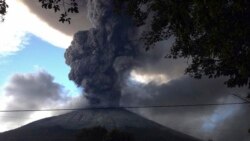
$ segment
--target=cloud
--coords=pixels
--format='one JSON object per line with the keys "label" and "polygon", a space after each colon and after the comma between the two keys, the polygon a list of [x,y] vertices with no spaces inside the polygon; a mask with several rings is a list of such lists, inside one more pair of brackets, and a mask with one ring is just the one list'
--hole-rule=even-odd
{"label": "cloud", "polygon": [[113,12],[113,4],[112,0],[94,0],[92,1],[88,1],[87,7],[90,20],[94,27],[86,31],[80,31],[75,34],[70,46],[66,51],[65,54],[66,63],[72,68],[69,74],[69,79],[74,81],[78,86],[82,86],[86,93],[85,95],[89,100],[92,106],[118,106],[120,98],[120,88],[127,74],[131,69],[134,65],[132,64],[135,62],[134,57],[137,52],[137,48],[130,41],[134,27],[127,16],[121,16]]}
{"label": "cloud", "polygon": [[29,35],[34,35],[51,44],[57,47],[66,48],[68,47],[71,41],[71,36],[67,35],[60,31],[52,27],[44,21],[30,11],[27,7],[27,6],[22,3],[22,0],[7,0],[7,2],[9,6],[7,15],[5,17],[5,21],[1,23],[0,24],[0,31],[1,29],[0,38],[1,39],[0,46],[0,56],[4,56],[9,55],[15,53],[23,48],[24,48],[24,46],[28,44],[29,40]]}
{"label": "cloud", "polygon": [[[165,108],[154,108],[134,110],[142,115],[160,123],[166,126],[174,129],[197,137],[206,140],[210,138],[217,140],[217,139],[226,138],[230,141],[234,141],[236,139],[244,139],[248,137],[246,133],[247,129],[247,126],[250,127],[249,122],[245,117],[250,117],[246,107],[233,105],[234,106],[219,106],[199,107]],[[193,79],[187,76],[182,76],[177,79],[170,80],[170,81],[161,85],[153,82],[147,84],[141,83],[133,83],[129,81],[127,82],[127,86],[123,88],[121,100],[121,105],[142,106],[171,105],[216,103],[243,102],[231,94],[238,94],[243,95],[247,93],[247,89],[231,89],[223,85],[224,79],[200,79],[202,80]],[[234,132],[236,127],[240,132]],[[243,125],[245,126],[239,126],[235,124]],[[242,117],[238,116],[239,113]]]}
{"label": "cloud", "polygon": [[[227,88],[224,84],[225,78],[222,77],[217,79],[209,79],[205,77],[201,79],[195,79],[191,78],[187,75],[184,75],[185,69],[188,65],[188,61],[181,58],[173,60],[164,58],[165,55],[169,52],[169,48],[172,43],[171,39],[168,41],[164,41],[156,45],[155,48],[150,51],[145,53],[139,57],[140,66],[138,66],[131,71],[130,78],[127,79],[127,83],[122,89],[121,105],[142,106],[159,105],[194,104],[215,103],[238,102],[244,102],[231,94],[236,94],[245,97],[249,89],[244,87],[242,88]],[[216,140],[226,140],[230,141],[241,140],[245,140],[249,139],[249,135],[247,134],[247,130],[250,126],[250,122],[245,118],[250,116],[248,110],[250,109],[245,106],[237,106],[232,106],[193,107],[175,108],[160,108],[156,109],[154,108],[134,110],[133,111],[166,126],[174,129],[205,140],[211,139]],[[149,77],[146,82],[136,80],[132,74],[132,72],[136,72],[136,76],[144,76],[141,78],[145,78]],[[157,74],[165,77],[167,81],[162,81],[161,77],[157,78]]]}
{"label": "cloud", "polygon": [[[246,141],[250,140],[250,136],[249,135],[248,130],[250,127],[249,116],[250,118],[250,109],[249,105],[247,105],[245,106],[237,107],[241,109],[242,110],[237,110],[237,112],[229,117],[225,118],[223,122],[218,122],[217,126],[218,127],[214,129],[215,133],[213,134],[218,135],[214,137],[214,140],[223,141],[227,141],[225,140],[232,141],[237,141],[235,140],[242,141]],[[229,106],[228,108],[230,108]]]}
{"label": "cloud", "polygon": [[[60,31],[67,35],[72,36],[77,32],[80,30],[86,30],[92,27],[87,16],[86,5],[86,0],[77,1],[79,9],[79,13],[75,14],[70,14],[71,22],[71,24],[64,23],[66,24],[61,23],[58,21],[61,13],[64,11],[60,11],[56,13],[52,10],[48,10],[41,8],[41,3],[37,2],[39,1],[31,0],[22,0],[22,3],[26,5],[33,14],[38,15],[36,16],[44,22],[45,22],[50,26],[55,29]],[[67,2],[67,1],[68,0],[64,1]]]}
{"label": "cloud", "polygon": [[[66,62],[71,68],[69,78],[85,89],[86,95],[91,97],[87,99],[95,106],[99,104],[115,106],[119,104],[123,106],[138,106],[188,104],[195,104],[233,102],[240,100],[230,95],[234,93],[241,94],[246,94],[247,89],[229,89],[223,83],[226,78],[212,79],[205,78],[198,80],[183,74],[190,61],[182,58],[173,60],[163,58],[169,51],[174,42],[174,38],[157,43],[154,49],[148,52],[143,51],[144,44],[138,42],[137,34],[146,29],[142,27],[138,29],[129,24],[129,20],[112,13],[112,5],[110,0],[89,0],[87,6],[90,20],[94,27],[86,31],[77,32],[74,36],[71,46],[67,49],[65,54]],[[227,136],[234,136],[234,138],[247,138],[245,134],[238,133],[228,134],[223,131],[222,127],[233,128],[234,124],[226,120],[232,118],[246,108],[242,107],[222,107],[214,106],[212,107],[193,107],[165,109],[143,109],[135,110],[135,112],[169,127],[206,140],[209,138],[224,138]],[[226,134],[217,134],[216,130]],[[241,121],[246,123],[246,119]]]}
{"label": "cloud", "polygon": [[168,77],[164,74],[153,74],[143,73],[139,73],[135,70],[132,70],[130,73],[130,77],[131,81],[133,81],[144,84],[152,83],[152,82],[159,85],[166,83],[169,81]]}
{"label": "cloud", "polygon": [[[101,49],[97,50],[97,55],[91,55],[96,52],[92,47],[109,47],[115,50],[114,52],[120,54],[119,49],[129,49],[125,45],[121,47],[116,45],[125,44],[117,40],[130,38],[129,27],[119,29],[124,24],[112,16],[105,8],[109,7],[109,1],[93,1],[89,3],[88,15],[92,23],[90,24],[86,15],[85,6],[81,7],[82,14],[72,16],[78,20],[71,19],[74,25],[60,24],[57,20],[59,16],[50,11],[42,9],[39,4],[33,1],[25,0],[18,3],[31,15],[27,16],[28,22],[21,20],[23,19],[13,18],[18,23],[20,21],[22,26],[16,29],[23,29],[20,35],[15,37],[23,39],[29,32],[57,46],[66,48],[69,44],[63,41],[69,42],[68,37],[72,36],[76,31],[89,29],[93,25],[94,28],[84,32],[78,32],[72,44],[74,49],[67,55],[71,65],[75,65],[75,78],[79,79],[79,85],[84,85],[85,87],[112,82],[113,76],[109,82],[106,76],[110,70],[118,71],[110,74],[113,75],[128,65],[133,65],[126,76],[131,78],[124,78],[123,81],[127,81],[126,85],[119,85],[121,88],[121,104],[128,105],[157,105],[180,104],[211,103],[229,102],[239,100],[230,95],[235,93],[244,95],[248,89],[228,89],[223,84],[224,78],[211,80],[205,78],[200,80],[196,80],[183,75],[189,62],[184,59],[171,60],[164,58],[174,41],[174,38],[158,43],[155,48],[148,52],[144,52],[140,43],[135,47],[140,50],[133,59],[134,55],[124,54],[116,59],[112,57],[112,51],[100,57],[101,52],[109,50]],[[154,109],[138,110],[137,112],[149,118],[162,124],[183,132],[205,139],[211,138],[215,140],[242,140],[244,141],[249,139],[246,133],[248,128],[250,127],[248,119],[249,115],[249,110],[245,107],[232,107],[213,107],[158,109]],[[47,95],[52,102],[51,105],[65,105],[63,103],[74,106],[78,106],[82,101],[72,100],[75,102],[63,101],[59,96],[60,102],[56,102],[57,95]],[[82,81],[83,71],[81,70],[86,70],[86,74],[90,74],[91,70],[95,65],[99,69],[94,69],[97,73],[93,73],[91,78],[84,75],[85,81]],[[12,103],[14,99],[22,99],[15,96],[6,96],[2,99],[8,103]],[[19,42],[25,40],[18,40],[17,44],[21,46],[13,45],[12,52],[18,51],[23,44]],[[44,105],[37,105],[31,102],[25,103],[20,106],[31,106],[44,107]],[[9,108],[15,106],[15,104],[3,104],[3,108]],[[91,56],[88,62],[86,58],[83,54]],[[48,101],[40,97],[39,102]],[[32,117],[28,114],[19,116]],[[30,25],[30,21],[34,21],[34,24]],[[104,57],[111,57],[111,61]],[[21,11],[19,16],[14,17],[22,17]],[[138,30],[143,31],[145,27]],[[132,34],[137,34],[134,30]],[[101,65],[99,62],[104,60]],[[83,69],[84,65],[88,66]],[[102,43],[107,43],[106,46]],[[90,84],[83,84],[88,82]],[[28,6],[28,10],[25,6]]]}
{"label": "cloud", "polygon": [[16,11],[20,11],[20,7],[19,9],[13,2],[14,1],[8,1],[12,3],[8,4],[14,7],[9,10],[8,11],[8,16],[4,17],[7,19],[5,21],[0,23],[0,32],[1,30],[0,37],[1,40],[0,45],[0,58],[2,55],[2,57],[16,52],[20,50],[27,42],[27,32],[23,29],[18,26],[20,26],[17,21],[19,21],[18,20],[15,14],[19,12]]}
{"label": "cloud", "polygon": [[[54,82],[54,78],[46,72],[41,70],[35,73],[19,74],[14,74],[5,85],[2,89],[2,92],[0,96],[0,110],[11,110],[34,109],[39,109],[62,108],[69,107],[67,108],[79,107],[84,106],[85,102],[84,98],[77,96],[73,97],[68,95],[68,91],[64,89],[62,85]],[[45,111],[47,112],[30,112],[0,113],[0,122],[1,124],[0,131],[3,131],[18,127],[29,122],[46,117],[56,115],[61,113],[55,112]]]}

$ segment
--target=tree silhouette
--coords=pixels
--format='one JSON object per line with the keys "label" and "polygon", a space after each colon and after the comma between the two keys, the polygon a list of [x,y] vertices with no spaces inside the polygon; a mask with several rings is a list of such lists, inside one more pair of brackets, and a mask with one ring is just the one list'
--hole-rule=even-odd
{"label": "tree silhouette", "polygon": [[103,140],[107,134],[108,132],[105,128],[99,127],[94,127],[92,128],[91,128],[87,129],[89,128],[82,129],[80,133],[78,134],[77,139],[79,141],[85,141],[83,140],[90,141],[103,141]]}
{"label": "tree silhouette", "polygon": [[127,11],[133,18],[135,23],[139,26],[143,25],[147,22],[152,28],[144,32],[141,38],[144,42],[147,50],[153,47],[156,42],[169,39],[171,37],[175,37],[175,43],[171,48],[171,52],[165,56],[168,58],[190,58],[191,61],[185,72],[195,78],[202,78],[202,76],[207,76],[208,78],[227,77],[225,84],[230,87],[243,86],[248,85],[250,89],[250,50],[249,46],[250,42],[250,0],[184,0],[186,1],[178,0],[117,0],[117,9],[122,9],[123,3],[127,3]]}
{"label": "tree silhouette", "polygon": [[[45,9],[52,10],[55,12],[61,12],[61,14],[59,18],[59,22],[63,22],[61,23],[68,22],[70,24],[71,19],[70,17],[70,13],[79,13],[78,6],[78,2],[77,4],[76,0],[67,0],[69,1],[63,0],[38,0],[39,3],[41,3],[41,7]],[[0,0],[0,18],[3,22],[4,20],[4,16],[7,12],[8,5],[7,4],[5,0]]]}
{"label": "tree silhouette", "polygon": [[68,22],[70,25],[71,18],[69,17],[69,13],[79,13],[78,6],[78,2],[77,4],[76,0],[71,0],[67,1],[63,0],[39,0],[40,4],[41,2],[41,7],[45,9],[51,10],[55,10],[53,11],[56,12],[61,11],[61,8],[63,12],[61,14],[59,21],[60,22],[65,23],[63,22]]}
{"label": "tree silhouette", "polygon": [[[141,26],[147,23],[151,27],[149,30],[145,30],[140,39],[144,41],[146,50],[151,49],[157,42],[174,37],[175,41],[170,53],[166,55],[166,58],[185,58],[191,60],[186,69],[186,73],[195,78],[199,79],[206,75],[209,78],[225,77],[228,80],[224,83],[229,87],[244,86],[250,87],[250,51],[249,47],[250,41],[250,0],[184,0],[113,0],[115,6],[114,11],[118,12],[122,9],[126,9],[127,13],[133,18],[134,22],[137,26]],[[42,8],[54,10],[55,12],[62,11],[59,21],[71,23],[69,13],[78,13],[78,5],[76,0],[39,0]],[[5,15],[7,6],[5,0],[0,0],[0,13],[1,17]]]}
{"label": "tree silhouette", "polygon": [[[170,53],[165,56],[168,58],[190,58],[191,61],[186,69],[186,73],[195,78],[199,79],[206,75],[208,78],[227,77],[225,84],[230,87],[243,86],[248,85],[250,89],[250,51],[249,47],[250,41],[250,1],[246,0],[223,0],[219,1],[215,0],[184,0],[186,1],[177,0],[114,0],[115,5],[116,5],[114,10],[124,9],[124,5],[126,5],[127,13],[133,17],[134,23],[138,26],[145,25],[147,20],[151,26],[150,30],[144,32],[141,38],[144,41],[146,50],[148,50],[153,47],[156,42],[169,39],[171,37],[175,37],[175,42],[171,49]],[[67,17],[67,12],[78,12],[76,1],[72,0],[67,11],[62,15],[59,21],[63,22],[66,21],[71,22]],[[60,6],[52,0],[40,0],[42,3],[42,7],[50,9],[56,7]],[[63,6],[65,7],[64,1],[59,0],[55,2],[63,2]],[[151,16],[151,21],[147,18]]]}
{"label": "tree silhouette", "polygon": [[87,128],[85,128],[81,130],[77,137],[77,141],[134,141],[132,135],[131,135],[128,133],[117,130],[119,129],[114,129],[110,131],[109,131],[105,128],[101,127],[97,126],[99,127]]}
{"label": "tree silhouette", "polygon": [[131,134],[124,132],[121,131],[117,129],[115,129],[111,131],[106,135],[105,140],[106,141],[134,141],[133,136]]}
{"label": "tree silhouette", "polygon": [[8,5],[7,4],[5,0],[0,0],[0,20],[3,21],[4,21],[4,16],[7,12]]}
{"label": "tree silhouette", "polygon": [[248,93],[247,98],[248,99],[250,100],[250,93]]}

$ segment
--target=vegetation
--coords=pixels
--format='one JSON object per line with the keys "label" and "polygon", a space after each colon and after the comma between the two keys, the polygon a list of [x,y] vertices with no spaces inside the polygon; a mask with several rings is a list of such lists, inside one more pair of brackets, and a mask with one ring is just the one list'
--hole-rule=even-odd
{"label": "vegetation", "polygon": [[69,3],[64,1],[65,0],[39,0],[40,4],[41,2],[41,7],[45,9],[54,10],[54,12],[62,11],[60,10],[63,9],[59,21],[60,22],[65,23],[63,22],[68,22],[70,25],[71,18],[69,17],[69,13],[79,13],[78,6],[78,2],[77,4],[76,0],[70,0]]}
{"label": "vegetation", "polygon": [[250,100],[250,93],[248,93],[247,98],[248,99]]}
{"label": "vegetation", "polygon": [[120,131],[116,129],[109,131],[106,129],[102,127],[94,127],[92,128],[88,128],[80,130],[82,131],[78,134],[77,139],[77,141],[134,141],[132,135],[131,135],[128,133]]}
{"label": "vegetation", "polygon": [[[250,48],[249,50],[250,38],[250,0],[223,0],[219,1],[215,0],[142,0],[114,0],[115,6],[115,10],[124,9],[124,5],[126,5],[127,13],[133,17],[134,23],[138,26],[149,24],[152,29],[145,30],[141,38],[144,41],[146,50],[151,49],[157,42],[174,37],[175,41],[170,53],[165,56],[168,58],[186,58],[191,60],[186,69],[186,73],[195,78],[201,79],[204,75],[210,78],[224,77],[228,79],[225,83],[228,87],[247,86],[250,88]],[[63,0],[39,0],[42,8],[48,9],[52,9],[56,12],[62,10],[63,11],[59,20],[61,22],[66,22],[70,23],[69,13],[78,13],[78,5],[76,0],[69,0],[68,3]],[[6,13],[7,5],[4,0],[0,0],[0,13],[3,17]]]}
{"label": "vegetation", "polygon": [[5,0],[0,0],[0,20],[3,21],[4,21],[4,16],[7,12],[8,5],[7,4]]}
{"label": "vegetation", "polygon": [[151,28],[149,31],[145,31],[141,38],[145,43],[147,50],[153,47],[156,42],[169,39],[171,37],[175,37],[175,44],[172,46],[171,51],[167,56],[169,58],[190,58],[191,61],[185,72],[196,78],[200,78],[203,76],[208,76],[208,78],[226,77],[229,79],[225,82],[229,87],[242,86],[248,85],[250,89],[250,50],[249,46],[250,42],[250,12],[250,1],[246,0],[223,0],[219,1],[215,0],[184,0],[186,1],[177,0],[119,0],[121,3],[125,1],[128,3],[128,12],[134,19],[135,23],[140,26],[145,24],[150,16],[149,24],[151,24]]}

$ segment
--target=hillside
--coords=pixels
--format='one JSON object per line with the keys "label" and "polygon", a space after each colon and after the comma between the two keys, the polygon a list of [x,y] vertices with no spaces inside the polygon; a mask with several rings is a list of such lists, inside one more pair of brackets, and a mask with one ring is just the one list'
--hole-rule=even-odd
{"label": "hillside", "polygon": [[71,112],[66,114],[48,118],[42,119],[26,125],[17,129],[0,134],[0,141],[53,141],[57,140],[64,141],[75,141],[75,135],[83,128],[89,128],[97,126],[101,126],[106,128],[109,130],[114,129],[118,129],[122,131],[129,132],[135,137],[136,141],[197,141],[201,141],[192,137],[165,127],[150,120],[144,118],[136,114],[131,112],[124,109],[100,109],[96,110],[91,110],[77,111]]}

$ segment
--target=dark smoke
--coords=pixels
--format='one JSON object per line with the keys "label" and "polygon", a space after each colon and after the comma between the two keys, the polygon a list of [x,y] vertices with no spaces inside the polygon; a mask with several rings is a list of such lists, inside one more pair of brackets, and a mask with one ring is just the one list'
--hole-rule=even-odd
{"label": "dark smoke", "polygon": [[[119,103],[124,106],[142,106],[159,105],[192,104],[234,102],[239,99],[231,95],[234,94],[242,94],[246,93],[247,89],[228,89],[223,84],[224,78],[209,80],[205,78],[198,81],[183,75],[185,70],[189,63],[189,60],[181,59],[174,60],[164,59],[164,57],[175,40],[174,37],[162,42],[158,43],[155,48],[148,53],[141,52],[142,44],[134,44],[133,40],[137,38],[141,32],[148,28],[144,27],[135,30],[131,23],[129,18],[123,15],[118,15],[113,12],[112,0],[89,0],[87,5],[88,9],[89,18],[94,28],[87,31],[81,31],[75,34],[71,46],[67,49],[65,54],[66,62],[72,68],[68,77],[78,85],[83,87],[90,104],[97,106],[103,105],[106,106],[118,106]],[[239,108],[223,108],[215,106],[206,108],[205,107],[185,108],[179,109],[175,108],[169,109],[164,108],[154,109],[140,109],[136,111],[147,117],[164,125],[194,136],[207,140],[210,138],[217,140],[229,140],[234,141],[236,140],[243,141],[250,139],[246,134],[246,129],[250,124],[243,115],[240,121],[236,122],[239,116],[235,116],[239,113],[248,117],[247,110],[245,107]],[[144,74],[149,76],[152,74],[163,74],[169,78],[168,82],[159,85],[154,82],[134,85],[133,81],[130,83],[127,78],[131,70],[135,70],[140,74]],[[237,130],[242,132],[234,132],[234,127],[238,127]],[[245,127],[234,126],[237,124]]]}
{"label": "dark smoke", "polygon": [[133,65],[133,59],[136,55],[137,51],[130,40],[131,35],[131,31],[134,31],[129,19],[124,15],[113,12],[113,7],[112,0],[89,0],[87,5],[88,9],[89,18],[95,28],[93,28],[87,31],[83,31],[77,32],[74,36],[71,46],[67,49],[65,54],[66,62],[71,68],[69,78],[75,82],[78,86],[82,86],[86,92],[86,96],[90,103],[95,105],[118,106],[121,94],[121,89],[120,87],[124,79]]}

